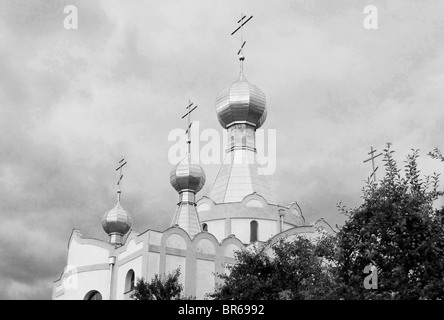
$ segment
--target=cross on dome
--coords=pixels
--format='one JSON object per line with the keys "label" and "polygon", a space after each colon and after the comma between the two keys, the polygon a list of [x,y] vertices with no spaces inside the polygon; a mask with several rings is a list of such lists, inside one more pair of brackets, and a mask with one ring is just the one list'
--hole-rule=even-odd
{"label": "cross on dome", "polygon": [[123,177],[122,170],[127,163],[122,155],[122,157],[115,171],[119,171],[119,176],[117,184],[118,188],[117,193],[117,203],[110,211],[106,212],[102,219],[102,226],[104,230],[109,236],[109,242],[116,245],[121,245],[123,241],[123,236],[131,229],[132,223],[132,218],[130,214],[123,208],[120,202],[121,188],[120,190],[121,182]]}
{"label": "cross on dome", "polygon": [[182,118],[183,120],[186,116],[187,118],[188,124],[186,132],[187,136],[188,152],[189,157],[191,154],[191,128],[192,124],[191,119],[191,113],[199,106],[192,106],[195,104],[189,100],[189,103],[187,107],[186,106],[187,112],[186,114],[182,116]]}

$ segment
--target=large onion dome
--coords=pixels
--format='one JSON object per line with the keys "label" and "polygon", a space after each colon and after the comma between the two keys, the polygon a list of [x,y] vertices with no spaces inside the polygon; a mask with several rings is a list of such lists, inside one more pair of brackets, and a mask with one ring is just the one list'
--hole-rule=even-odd
{"label": "large onion dome", "polygon": [[195,193],[199,192],[205,184],[206,176],[204,171],[199,164],[195,163],[188,154],[188,155],[173,168],[170,175],[170,181],[172,186],[179,192],[186,190],[191,191]]}
{"label": "large onion dome", "polygon": [[117,243],[117,244],[121,243],[123,237],[130,229],[132,225],[132,218],[130,214],[124,209],[119,200],[114,208],[113,208],[103,216],[102,222],[102,226],[104,230],[110,237],[112,243]]}
{"label": "large onion dome", "polygon": [[245,123],[255,126],[256,129],[262,126],[266,119],[267,114],[266,105],[266,100],[265,95],[262,90],[247,81],[241,70],[238,80],[232,83],[229,87],[224,89],[217,95],[216,104],[216,111],[219,121],[223,128],[227,128],[234,124]]}

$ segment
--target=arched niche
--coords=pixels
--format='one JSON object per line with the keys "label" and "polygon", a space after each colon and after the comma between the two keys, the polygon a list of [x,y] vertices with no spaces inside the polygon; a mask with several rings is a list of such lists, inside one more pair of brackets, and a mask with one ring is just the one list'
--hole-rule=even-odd
{"label": "arched niche", "polygon": [[258,241],[259,223],[255,220],[254,220],[250,222],[250,243],[256,242]]}
{"label": "arched niche", "polygon": [[176,233],[172,233],[174,234],[169,235],[166,241],[166,247],[183,250],[186,250],[187,246],[185,239],[180,235]]}
{"label": "arched niche", "polygon": [[85,295],[84,300],[103,300],[100,292],[96,290],[91,290]]}
{"label": "arched niche", "polygon": [[125,280],[125,293],[129,292],[134,290],[135,284],[135,274],[134,270],[130,269],[127,273]]}
{"label": "arched niche", "polygon": [[199,252],[212,255],[216,254],[216,250],[214,245],[210,240],[206,239],[200,239],[196,247],[196,251]]}
{"label": "arched niche", "polygon": [[225,248],[224,253],[225,257],[231,258],[235,258],[235,252],[240,250],[241,248],[238,246],[234,244],[228,244]]}

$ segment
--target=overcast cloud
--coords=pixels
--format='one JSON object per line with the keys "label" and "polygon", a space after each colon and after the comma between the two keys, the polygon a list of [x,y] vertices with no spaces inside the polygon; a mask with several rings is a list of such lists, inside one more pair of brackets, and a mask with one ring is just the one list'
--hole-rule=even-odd
{"label": "overcast cloud", "polygon": [[[344,219],[336,210],[336,203],[341,201],[350,207],[359,206],[362,183],[371,174],[371,164],[363,164],[371,145],[381,151],[387,142],[391,142],[400,166],[412,147],[421,150],[420,168],[423,174],[444,171],[444,165],[425,156],[435,146],[444,148],[444,3],[440,1],[294,1],[159,1],[118,1],[0,0],[0,282],[2,299],[51,299],[52,282],[59,277],[67,258],[67,243],[73,228],[81,229],[84,236],[107,239],[100,222],[103,214],[114,206],[116,177],[114,168],[122,153],[128,161],[123,184],[122,204],[133,216],[135,229],[141,231],[148,229],[163,230],[169,227],[178,198],[169,181],[169,173],[173,165],[168,162],[168,132],[186,125],[180,118],[189,98],[200,106],[194,114],[202,129],[213,128],[221,131],[214,109],[216,93],[237,79],[239,37],[230,35],[241,12],[255,16],[245,29],[245,73],[248,80],[262,89],[267,96],[268,116],[263,129],[277,129],[277,171],[269,179],[278,203],[285,205],[297,200],[308,223],[322,217],[332,224],[343,223]],[[379,30],[366,30],[363,26],[364,6],[374,4],[379,10]],[[79,14],[79,30],[65,30],[63,7],[69,4],[77,6]],[[208,181],[198,197],[208,194],[220,166],[204,165]]]}

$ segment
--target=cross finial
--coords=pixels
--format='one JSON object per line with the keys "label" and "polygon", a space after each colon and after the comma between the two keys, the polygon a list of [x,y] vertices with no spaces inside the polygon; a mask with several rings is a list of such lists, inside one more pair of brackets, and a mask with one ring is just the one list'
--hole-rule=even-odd
{"label": "cross finial", "polygon": [[365,163],[371,160],[372,162],[372,173],[369,178],[371,178],[373,175],[374,182],[376,182],[376,171],[377,171],[379,167],[376,167],[375,169],[375,164],[374,159],[377,157],[381,156],[384,153],[379,153],[379,154],[375,156],[374,153],[378,150],[374,149],[371,145],[371,150],[368,154],[372,157],[362,162]]}
{"label": "cross finial", "polygon": [[183,119],[187,116],[188,124],[186,132],[187,136],[188,152],[189,157],[191,154],[191,126],[192,124],[190,114],[199,106],[195,105],[194,107],[194,103],[189,100],[188,106],[186,107],[187,113],[181,117]]}
{"label": "cross finial", "polygon": [[244,55],[243,54],[243,49],[246,43],[243,38],[243,26],[254,17],[252,16],[251,16],[247,19],[244,18],[248,17],[242,13],[241,14],[241,18],[237,23],[239,24],[240,22],[240,26],[230,34],[233,35],[240,29],[241,31],[241,45],[239,50],[237,54],[239,57],[240,62],[241,60],[241,71],[242,73],[243,62],[245,59]]}
{"label": "cross finial", "polygon": [[118,168],[117,166],[116,171],[119,171],[119,176],[117,184],[118,188],[117,193],[117,201],[120,202],[121,189],[120,187],[123,176],[122,171],[123,167],[127,164],[122,154],[121,160],[118,163]]}

